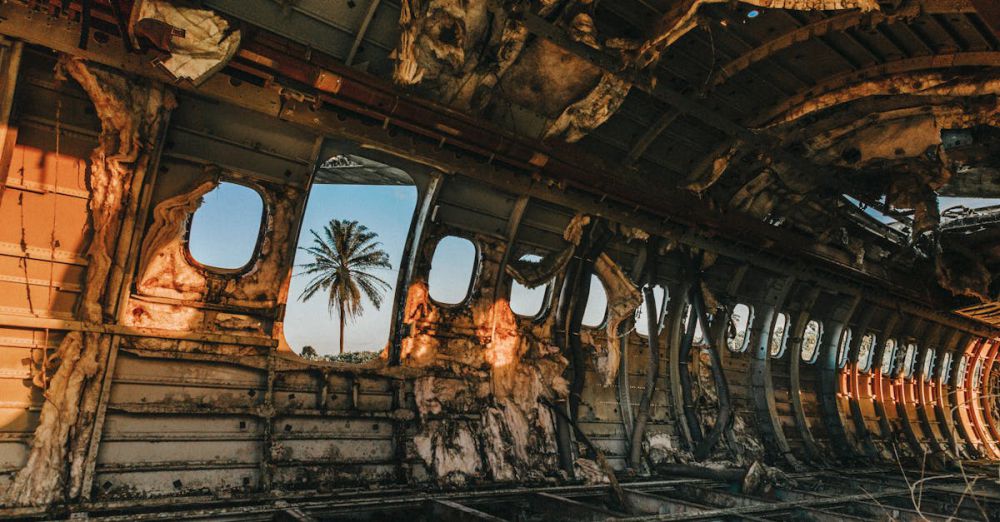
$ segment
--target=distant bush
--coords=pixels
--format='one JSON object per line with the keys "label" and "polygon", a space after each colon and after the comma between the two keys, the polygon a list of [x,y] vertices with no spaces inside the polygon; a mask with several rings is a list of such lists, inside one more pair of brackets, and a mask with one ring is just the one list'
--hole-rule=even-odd
{"label": "distant bush", "polygon": [[319,360],[357,364],[368,362],[379,357],[380,352],[376,351],[362,351],[360,352],[347,352],[337,355],[329,355],[321,356]]}

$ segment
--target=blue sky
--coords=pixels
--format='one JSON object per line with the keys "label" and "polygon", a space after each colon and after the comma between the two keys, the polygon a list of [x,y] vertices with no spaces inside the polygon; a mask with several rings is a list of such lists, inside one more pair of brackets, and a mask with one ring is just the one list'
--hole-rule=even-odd
{"label": "blue sky", "polygon": [[[321,185],[316,185],[312,189],[304,220],[299,246],[308,246],[313,241],[309,229],[319,231],[332,219],[355,220],[377,233],[383,249],[388,253],[393,270],[379,270],[374,273],[392,286],[378,311],[366,299],[363,303],[365,314],[347,323],[345,335],[345,351],[377,351],[383,348],[388,339],[392,303],[401,258],[417,198],[415,186]],[[337,354],[339,341],[339,330],[336,318],[330,316],[325,297],[318,294],[305,303],[298,299],[311,277],[300,274],[299,265],[310,262],[310,255],[299,249],[295,258],[296,268],[292,279],[285,319],[286,340],[297,353],[305,345],[311,345],[321,354]]]}
{"label": "blue sky", "polygon": [[[192,256],[202,264],[214,267],[232,269],[241,268],[249,261],[253,253],[262,223],[263,202],[257,192],[246,186],[224,182],[203,197],[203,203],[192,219],[189,247]],[[231,219],[239,215],[242,219]]]}
{"label": "blue sky", "polygon": [[[988,198],[975,198],[938,196],[938,208],[943,211],[953,207],[961,205],[971,209],[976,209],[996,205],[1000,205],[1000,199]],[[894,223],[898,221],[894,217],[888,216],[877,210],[871,207],[866,207],[865,212],[883,223]],[[844,195],[853,204],[858,205],[859,201],[854,198]],[[884,203],[884,197],[881,201]]]}

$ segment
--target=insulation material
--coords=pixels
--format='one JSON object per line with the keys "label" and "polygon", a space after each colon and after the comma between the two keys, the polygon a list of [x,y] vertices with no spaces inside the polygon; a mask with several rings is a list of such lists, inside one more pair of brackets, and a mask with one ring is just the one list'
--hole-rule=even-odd
{"label": "insulation material", "polygon": [[591,221],[591,217],[584,214],[576,214],[571,220],[564,230],[563,235],[564,240],[574,245],[579,245],[583,234],[583,230]]}
{"label": "insulation material", "polygon": [[740,210],[758,218],[762,218],[768,215],[778,202],[778,196],[773,189],[776,183],[772,171],[764,170],[748,182],[735,193],[729,203],[730,208]]}
{"label": "insulation material", "polygon": [[651,465],[655,468],[657,464],[688,462],[690,460],[690,452],[684,449],[681,442],[676,435],[664,433],[651,433],[647,432],[644,443],[644,453],[647,457]]}
{"label": "insulation material", "polygon": [[393,78],[398,85],[421,85],[439,94],[445,103],[460,110],[479,112],[490,100],[493,88],[520,53],[527,37],[527,32],[523,25],[510,18],[502,6],[493,5],[485,0],[460,1],[456,0],[404,0],[401,4],[400,25],[401,31],[399,44],[394,52],[396,63]]}
{"label": "insulation material", "polygon": [[[535,262],[520,259],[511,261],[506,266],[507,272],[519,282],[529,288],[534,288],[550,281],[559,273],[563,271],[573,256],[582,238],[583,230],[586,225],[590,223],[591,217],[584,214],[575,214],[563,232],[563,238],[568,244],[563,250],[546,255],[541,261]],[[623,235],[629,233],[638,237],[646,232],[628,227],[621,227]]]}
{"label": "insulation material", "polygon": [[435,335],[435,327],[440,320],[439,308],[431,301],[427,284],[425,280],[419,280],[412,283],[408,289],[403,319],[403,323],[411,328],[411,334],[402,341],[401,358],[405,364],[418,367],[422,367],[433,364],[440,344]]}
{"label": "insulation material", "polygon": [[240,41],[240,30],[230,28],[226,20],[209,10],[180,6],[166,0],[139,0],[133,6],[128,28],[134,46],[140,48],[139,38],[143,37],[166,54],[154,61],[176,79],[190,80],[197,85],[226,65],[238,49]]}
{"label": "insulation material", "polygon": [[[187,247],[185,235],[190,217],[200,205],[202,197],[217,185],[221,172],[213,167],[206,170],[206,179],[187,192],[164,200],[154,207],[152,224],[143,243],[137,281],[137,290],[143,295],[183,300],[195,300],[256,309],[268,309],[277,306],[279,293],[289,275],[292,258],[288,245],[293,241],[291,237],[297,205],[301,203],[301,190],[295,187],[243,182],[253,187],[262,195],[266,212],[263,239],[252,264],[246,272],[233,277],[207,269],[192,263]],[[229,177],[239,177],[233,173],[225,173]]]}
{"label": "insulation material", "polygon": [[218,312],[185,305],[148,302],[133,297],[128,303],[123,316],[123,323],[131,326],[147,328],[189,331],[206,330],[249,335],[269,335],[260,319],[247,315]]}
{"label": "insulation material", "polygon": [[698,173],[696,180],[688,184],[685,188],[699,194],[701,194],[713,186],[719,180],[729,167],[733,159],[739,151],[742,144],[738,142],[729,147],[723,154],[713,159],[709,168],[703,173]]}
{"label": "insulation material", "polygon": [[598,463],[593,460],[583,458],[579,458],[574,461],[574,474],[577,478],[582,480],[584,484],[592,485],[595,484],[610,484],[608,476]]}
{"label": "insulation material", "polygon": [[605,73],[596,87],[583,98],[566,108],[558,118],[550,125],[543,137],[547,139],[561,135],[566,142],[573,143],[578,141],[602,124],[618,110],[631,88],[630,84],[609,73]]}
{"label": "insulation material", "polygon": [[[658,62],[663,52],[678,40],[698,25],[698,11],[703,5],[725,3],[731,0],[682,0],[661,18],[653,35],[641,45],[635,62],[638,68],[646,68]],[[878,0],[738,0],[742,3],[763,8],[798,10],[830,10],[859,9],[863,11],[879,10]]]}
{"label": "insulation material", "polygon": [[570,245],[562,250],[545,256],[542,260],[537,262],[521,259],[510,261],[506,267],[506,272],[521,284],[528,288],[535,288],[550,281],[556,274],[565,268],[575,252],[575,245]]}
{"label": "insulation material", "polygon": [[[79,303],[79,320],[90,323],[100,323],[112,312],[117,289],[108,286],[119,236],[132,231],[120,230],[130,210],[126,203],[136,171],[146,168],[165,114],[174,104],[172,95],[161,86],[137,82],[121,75],[90,67],[80,59],[64,58],[60,62],[60,69],[78,82],[93,103],[101,123],[99,145],[91,154],[89,185],[91,192],[89,204],[91,239],[85,251],[89,262]],[[42,409],[27,463],[19,472],[7,493],[5,503],[12,505],[47,505],[63,499],[64,493],[75,499],[81,492],[85,463],[89,449],[101,380],[110,349],[111,337],[105,334],[72,332],[63,339],[50,364],[58,366],[45,391],[46,401]]]}
{"label": "insulation material", "polygon": [[622,341],[618,333],[618,328],[622,321],[635,316],[636,309],[642,304],[643,298],[639,289],[607,254],[601,254],[595,262],[594,271],[604,284],[607,295],[607,318],[605,330],[607,341],[603,350],[595,346],[597,354],[595,367],[598,374],[602,376],[602,384],[606,387],[612,386],[616,379],[620,365],[622,351],[621,346]]}
{"label": "insulation material", "polygon": [[827,119],[807,120],[805,124],[791,123],[786,131],[785,142],[802,142],[809,152],[807,156],[821,162],[852,166],[863,165],[870,161],[885,160],[896,160],[902,157],[913,157],[941,144],[941,131],[945,129],[968,128],[980,125],[1000,126],[1000,101],[988,98],[966,99],[942,104],[930,103],[926,105],[881,111],[862,110],[854,111],[849,107],[843,112],[847,116],[837,124],[830,126]]}
{"label": "insulation material", "polygon": [[[812,156],[817,159],[848,165],[862,165],[874,160],[893,160],[903,157],[914,157],[921,156],[930,149],[936,149],[941,143],[941,128],[934,117],[919,117],[902,119],[861,128],[847,136],[840,135],[841,139],[834,143],[828,138],[809,144],[813,147],[826,149],[822,155]],[[846,157],[850,157],[851,161],[847,162]]]}
{"label": "insulation material", "polygon": [[200,205],[203,196],[215,188],[218,184],[217,178],[202,183],[189,192],[167,199],[156,206],[153,211],[153,222],[148,229],[142,247],[138,272],[140,276],[136,283],[138,291],[145,295],[190,300],[202,299],[207,289],[207,282],[204,274],[193,270],[181,270],[189,265],[186,259],[185,230],[189,218]]}
{"label": "insulation material", "polygon": [[[489,112],[500,102],[511,102],[539,116],[546,122],[539,131],[547,138],[559,137],[571,142],[578,140],[608,119],[620,107],[631,85],[544,38],[536,38],[528,42],[528,31],[511,10],[514,6],[480,0],[406,0],[401,5],[399,43],[393,54],[396,64],[393,77],[397,84],[415,86],[434,93],[440,101],[456,109],[479,115]],[[592,16],[587,11],[590,2],[567,5],[572,12],[561,15],[557,23],[565,25],[570,38],[595,49],[602,48]],[[561,5],[559,1],[540,5],[540,13],[551,12]]]}
{"label": "insulation material", "polygon": [[[71,332],[62,341],[52,363],[58,362],[59,366],[55,374],[48,382],[46,393],[47,398],[35,434],[30,455],[26,464],[19,472],[2,503],[10,505],[46,505],[59,498],[66,482],[67,451],[67,443],[70,439],[70,433],[79,419],[86,385],[98,374],[101,363],[106,359],[106,343],[101,343],[100,335]],[[80,475],[82,462],[75,459],[68,463],[74,475]],[[74,448],[83,447],[74,443]]]}
{"label": "insulation material", "polygon": [[[485,480],[502,481],[535,480],[556,472],[557,464],[554,419],[540,401],[558,401],[568,395],[568,382],[562,377],[568,363],[551,342],[552,318],[541,324],[523,321],[514,314],[505,298],[494,298],[492,284],[477,289],[466,307],[440,307],[430,299],[426,283],[421,278],[409,286],[403,320],[411,328],[402,343],[401,361],[404,366],[426,372],[414,380],[414,396],[420,420],[412,437],[412,451],[441,485],[461,485]],[[481,280],[490,281],[496,277],[504,246],[497,240],[482,236],[475,239],[482,253]],[[436,242],[429,241],[430,252]]]}
{"label": "insulation material", "polygon": [[970,252],[964,252],[956,248],[947,248],[935,258],[935,270],[939,284],[956,296],[972,297],[982,302],[992,301],[989,290],[993,276],[977,255]]}
{"label": "insulation material", "polygon": [[164,339],[145,337],[130,337],[123,339],[119,350],[135,349],[139,350],[190,353],[206,353],[230,356],[241,359],[260,355],[265,348],[246,345],[206,343],[198,341]]}
{"label": "insulation material", "polygon": [[502,80],[500,84],[506,99],[516,104],[528,108],[547,119],[555,119],[568,107],[585,97],[599,85],[604,72],[595,65],[565,50],[553,42],[543,39],[536,39],[524,49],[517,61],[512,66]]}
{"label": "insulation material", "polygon": [[476,442],[476,429],[467,423],[456,422],[431,421],[427,423],[425,432],[414,437],[413,442],[419,456],[429,465],[433,467],[440,483],[453,486],[465,486],[469,478],[482,474],[482,463],[478,456],[478,448]]}
{"label": "insulation material", "polygon": [[782,114],[776,115],[776,119],[770,123],[768,127],[784,124],[814,113],[864,97],[889,94],[903,95],[969,97],[995,95],[1000,94],[1000,79],[995,75],[963,76],[958,77],[953,73],[931,72],[896,74],[854,84],[826,93],[814,96],[796,106],[789,108]]}
{"label": "insulation material", "polygon": [[795,481],[791,479],[788,475],[779,469],[774,467],[768,466],[759,461],[755,461],[748,469],[742,483],[742,493],[746,495],[763,496],[768,496],[777,488],[788,488],[796,486]]}
{"label": "insulation material", "polygon": [[[710,458],[713,465],[729,465],[735,467],[746,467],[764,458],[765,449],[753,425],[745,420],[738,408],[733,414],[730,428],[724,431],[723,444],[717,444]],[[693,394],[703,434],[711,432],[718,417],[720,408],[719,395],[712,373],[712,358],[709,348],[692,351],[692,363],[688,368],[692,372]]]}

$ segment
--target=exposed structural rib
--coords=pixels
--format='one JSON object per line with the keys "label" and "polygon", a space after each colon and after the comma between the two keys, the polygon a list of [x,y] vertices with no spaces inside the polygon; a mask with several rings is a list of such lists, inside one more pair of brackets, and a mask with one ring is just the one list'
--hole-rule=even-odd
{"label": "exposed structural rib", "polygon": [[[718,339],[712,335],[706,335],[712,367],[711,371],[714,384],[718,395],[719,409],[717,417],[711,430],[698,444],[694,450],[694,456],[696,460],[703,460],[709,456],[724,433],[729,430],[732,414],[732,407],[728,384],[722,368],[722,360],[720,354],[721,347]],[[699,277],[698,282],[690,288],[693,316],[690,320],[691,323],[701,323],[704,332],[708,333],[713,330],[709,322],[703,294]],[[721,333],[722,329],[716,328]]]}
{"label": "exposed structural rib", "polygon": [[830,33],[843,32],[856,27],[893,23],[899,20],[914,17],[922,13],[932,14],[938,12],[955,12],[970,13],[975,11],[971,5],[951,7],[945,6],[940,2],[927,2],[922,4],[911,3],[892,13],[851,11],[837,14],[812,22],[763,42],[741,55],[721,66],[711,80],[711,86],[716,87],[727,82],[732,77],[762,61],[767,60],[779,52],[810,40],[820,38]]}
{"label": "exposed structural rib", "polygon": [[[907,74],[922,71],[931,71],[964,67],[994,68],[1000,65],[1000,51],[967,51],[963,52],[906,58],[870,66],[860,70],[843,73],[825,79],[817,85],[784,100],[773,108],[761,112],[755,124],[763,125],[769,122],[791,121],[826,108],[862,97],[890,93],[879,88],[881,83],[865,86],[865,82],[873,82],[897,76],[901,83],[905,82]],[[920,95],[920,89],[914,85],[913,92]]]}
{"label": "exposed structural rib", "polygon": [[775,392],[771,369],[773,336],[774,327],[795,281],[793,277],[775,277],[762,297],[761,307],[763,311],[756,320],[750,332],[751,374],[751,386],[757,425],[766,448],[773,454],[775,462],[782,461],[793,466],[797,465],[798,461],[793,455],[782,428],[775,402]]}
{"label": "exposed structural rib", "polygon": [[660,320],[653,288],[657,278],[657,241],[651,238],[646,243],[646,256],[645,285],[642,290],[645,303],[645,316],[648,327],[647,335],[649,362],[645,369],[646,377],[646,383],[640,401],[630,444],[629,463],[631,468],[637,470],[641,468],[642,456],[642,444],[650,414],[650,409],[659,376],[660,350],[659,344]]}

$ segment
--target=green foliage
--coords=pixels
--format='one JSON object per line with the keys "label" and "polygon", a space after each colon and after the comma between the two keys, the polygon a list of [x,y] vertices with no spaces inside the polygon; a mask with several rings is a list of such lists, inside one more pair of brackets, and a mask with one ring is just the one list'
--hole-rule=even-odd
{"label": "green foliage", "polygon": [[321,360],[336,362],[340,362],[356,364],[364,363],[370,361],[379,357],[380,352],[376,351],[362,351],[358,352],[347,352],[336,355],[330,355],[322,356]]}
{"label": "green foliage", "polygon": [[378,235],[356,221],[332,219],[324,228],[321,235],[310,228],[313,239],[313,245],[302,249],[313,256],[313,262],[301,265],[304,274],[313,276],[299,297],[300,301],[307,301],[319,294],[326,295],[329,313],[337,312],[340,320],[340,353],[343,354],[345,319],[358,317],[363,314],[362,299],[366,297],[377,310],[383,302],[383,294],[390,288],[389,284],[372,273],[375,269],[392,269],[388,255],[377,240]]}

